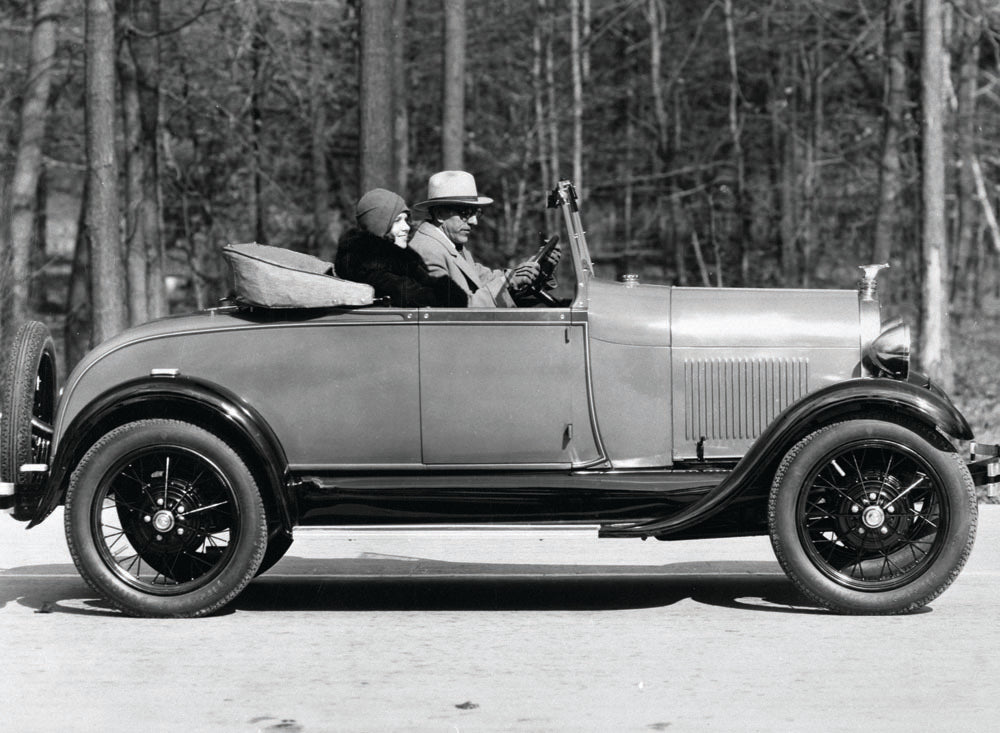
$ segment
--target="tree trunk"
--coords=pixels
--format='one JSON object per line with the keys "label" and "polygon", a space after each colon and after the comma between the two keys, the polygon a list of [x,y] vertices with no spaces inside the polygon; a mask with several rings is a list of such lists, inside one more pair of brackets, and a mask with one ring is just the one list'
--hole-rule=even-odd
{"label": "tree trunk", "polygon": [[666,183],[663,178],[669,152],[669,119],[664,100],[662,81],[662,0],[648,0],[646,12],[649,26],[649,36],[650,52],[649,59],[651,100],[655,125],[655,151],[651,159],[654,191],[654,204],[656,212],[656,241],[664,246],[664,263],[669,260],[670,243],[665,241],[664,203],[663,199]]}
{"label": "tree trunk", "polygon": [[255,242],[267,243],[266,222],[266,205],[263,199],[264,180],[263,175],[264,168],[262,139],[263,131],[262,99],[264,94],[264,68],[266,48],[264,36],[266,26],[261,16],[261,8],[256,0],[252,1],[251,43],[251,65],[252,71],[250,103],[252,164],[253,170],[253,189],[255,232]]}
{"label": "tree trunk", "polygon": [[571,24],[570,40],[571,44],[570,57],[572,85],[573,154],[572,152],[573,168],[572,178],[580,197],[584,198],[583,157],[583,105],[582,64],[580,42],[580,0],[570,0],[570,14]]}
{"label": "tree trunk", "polygon": [[[143,184],[146,174],[144,169],[145,159],[142,153],[142,127],[140,119],[140,104],[137,75],[129,44],[124,42],[120,47],[117,60],[118,76],[120,82],[124,140],[125,194],[125,262],[128,315],[130,326],[148,321],[147,284],[147,245],[144,238],[145,229],[141,224],[141,208],[144,190]],[[129,3],[119,0],[118,7],[120,28],[124,34],[130,35],[131,18],[128,12]]]}
{"label": "tree trunk", "polygon": [[37,206],[37,193],[46,133],[46,124],[54,65],[58,16],[62,0],[37,0],[35,4],[25,91],[20,112],[20,132],[15,155],[13,174],[8,192],[10,212],[8,217],[11,270],[10,317],[12,326],[16,326],[28,319],[28,301],[31,276],[30,262]]}
{"label": "tree trunk", "polygon": [[146,250],[147,314],[149,318],[157,318],[167,314],[169,310],[165,282],[165,253],[164,249],[159,175],[160,171],[159,141],[160,129],[160,46],[158,34],[160,30],[159,4],[158,0],[133,0],[133,24],[137,30],[128,41],[135,68],[139,102],[139,118],[140,122],[139,151],[142,161],[141,196],[138,207],[138,225],[142,231]]}
{"label": "tree trunk", "polygon": [[[901,145],[907,98],[905,46],[904,37],[906,0],[889,0],[885,12],[885,49],[886,63],[884,101],[882,150],[879,171],[879,190],[876,217],[872,263],[890,263],[893,256],[893,242],[900,234],[901,221],[900,204],[905,184],[903,179]],[[890,271],[881,278],[880,290],[884,301],[888,302],[891,298],[890,283],[898,278]]]}
{"label": "tree trunk", "polygon": [[630,86],[626,93],[626,117],[624,133],[625,152],[621,164],[619,179],[624,181],[621,240],[623,245],[620,251],[615,253],[621,255],[616,261],[616,279],[620,279],[626,274],[636,273],[633,263],[633,246],[634,230],[633,226],[635,163],[636,132],[635,125],[635,92]]}
{"label": "tree trunk", "polygon": [[311,253],[322,258],[332,258],[334,246],[330,232],[330,206],[331,202],[330,181],[327,169],[327,148],[326,139],[327,127],[326,100],[323,90],[324,53],[322,46],[323,35],[328,31],[323,22],[325,16],[323,3],[316,3],[311,6],[309,55],[310,59],[308,84],[310,113],[310,158],[312,177],[312,208],[313,230]]}
{"label": "tree trunk", "polygon": [[77,226],[77,234],[74,245],[74,253],[67,288],[63,334],[64,354],[67,370],[71,370],[89,349],[92,323],[89,238],[86,232],[86,219],[89,206],[89,177],[85,177]]}
{"label": "tree trunk", "polygon": [[392,102],[392,56],[388,41],[392,24],[392,4],[388,2],[362,2],[361,7],[360,109],[360,159],[359,172],[360,188],[359,195],[373,188],[391,186],[395,178],[392,171],[393,107]]}
{"label": "tree trunk", "polygon": [[444,12],[444,81],[442,115],[442,161],[444,169],[449,170],[463,169],[464,134],[466,39],[466,11],[465,0],[443,0]]}
{"label": "tree trunk", "polygon": [[[532,77],[535,118],[534,130],[537,141],[537,150],[542,190],[549,191],[555,186],[555,172],[550,171],[550,162],[547,146],[547,133],[543,71],[543,50],[542,29],[548,27],[544,19],[547,13],[546,0],[537,0],[536,10],[537,16],[532,35]],[[546,208],[544,214],[546,231],[553,231],[556,220],[552,209]]]}
{"label": "tree trunk", "polygon": [[[675,251],[675,266],[677,274],[677,284],[684,286],[688,284],[686,261],[685,239],[688,224],[694,225],[689,216],[685,216],[683,206],[681,202],[681,185],[674,176],[669,187],[670,196],[671,230]],[[682,123],[679,85],[675,85],[673,95],[673,151],[681,150],[682,145]]]}
{"label": "tree trunk", "polygon": [[951,300],[958,305],[969,305],[971,296],[976,289],[974,274],[978,265],[976,258],[976,241],[979,230],[979,214],[974,166],[976,159],[976,97],[979,67],[979,46],[982,30],[981,21],[970,14],[959,16],[957,37],[959,58],[959,80],[955,126],[959,169],[957,178],[958,228],[952,274]]}
{"label": "tree trunk", "polygon": [[405,198],[408,187],[410,167],[409,124],[408,100],[410,95],[407,60],[407,20],[408,0],[395,0],[395,8],[393,12],[393,70],[392,75],[394,115],[393,134],[393,168],[395,175],[395,190]]}
{"label": "tree trunk", "polygon": [[[36,203],[36,214],[34,218],[33,235],[34,246],[30,248],[29,269],[30,273],[40,273],[44,267],[48,258],[47,249],[48,206],[49,190],[49,173],[44,163],[39,170],[35,199]],[[28,294],[29,310],[36,313],[44,307],[47,297],[44,287],[45,279],[32,276]]]}
{"label": "tree trunk", "polygon": [[563,177],[563,173],[560,169],[560,162],[558,116],[556,102],[555,65],[553,46],[553,19],[551,13],[548,13],[545,19],[546,28],[544,48],[546,99],[548,104],[547,117],[547,122],[549,141],[550,169],[553,180],[556,184]]}
{"label": "tree trunk", "polygon": [[[779,53],[778,86],[780,90],[772,115],[772,123],[778,130],[776,147],[779,163],[780,218],[779,227],[781,246],[781,262],[783,281],[786,286],[794,286],[800,282],[800,273],[798,251],[799,190],[797,180],[799,155],[796,137],[798,126],[798,95],[790,89],[792,76],[790,66],[794,63],[789,52],[783,48]],[[784,109],[784,116],[779,112],[779,108]]]}
{"label": "tree trunk", "polygon": [[749,228],[746,224],[747,219],[745,160],[743,150],[741,127],[738,105],[739,97],[739,84],[732,0],[725,0],[723,5],[727,44],[729,71],[730,75],[728,117],[730,138],[732,145],[732,155],[735,172],[734,190],[735,204],[735,211],[737,219],[736,234],[736,245],[741,283],[746,284],[749,280],[749,244],[748,240]]}
{"label": "tree trunk", "polygon": [[944,141],[945,92],[943,55],[942,0],[924,0],[922,32],[922,146],[923,168],[922,193],[923,215],[923,266],[924,270],[921,361],[923,369],[946,391],[952,390],[954,376],[950,355],[947,288],[947,248],[946,239]]}
{"label": "tree trunk", "polygon": [[89,192],[85,229],[89,244],[93,325],[90,345],[95,345],[122,331],[127,323],[124,295],[125,288],[120,249],[117,162],[115,147],[115,27],[114,8],[105,0],[86,0],[86,139]]}
{"label": "tree trunk", "polygon": [[812,286],[816,256],[820,242],[820,204],[821,148],[824,136],[824,121],[822,33],[824,20],[817,16],[815,37],[812,42],[810,70],[805,81],[810,105],[809,128],[805,141],[805,154],[803,162],[803,174],[804,204],[801,222],[801,286],[808,288]]}

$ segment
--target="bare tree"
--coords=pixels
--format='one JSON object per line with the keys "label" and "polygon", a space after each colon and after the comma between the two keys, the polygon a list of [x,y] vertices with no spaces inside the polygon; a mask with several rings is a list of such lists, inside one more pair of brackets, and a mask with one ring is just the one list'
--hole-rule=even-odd
{"label": "bare tree", "polygon": [[582,198],[584,186],[583,159],[583,84],[581,43],[580,36],[581,15],[580,0],[570,0],[571,31],[570,46],[570,57],[572,84],[573,164],[572,178]]}
{"label": "bare tree", "polygon": [[8,236],[3,238],[9,241],[11,290],[10,313],[12,324],[16,325],[27,319],[29,287],[31,278],[30,267],[31,249],[35,231],[35,219],[38,206],[37,193],[39,184],[52,79],[54,72],[56,37],[61,0],[35,0],[26,86],[20,112],[20,132],[16,150],[13,174],[9,189]]}
{"label": "bare tree", "polygon": [[312,206],[314,255],[328,257],[333,248],[329,229],[330,221],[329,211],[331,202],[330,181],[327,168],[327,125],[326,102],[323,92],[324,53],[322,43],[324,32],[325,9],[323,3],[314,3],[310,10],[310,31],[308,79],[308,99],[310,119],[310,158],[312,177]]}
{"label": "bare tree", "polygon": [[444,89],[442,111],[442,162],[445,169],[463,169],[464,131],[466,36],[466,13],[465,0],[443,0],[444,12]]}
{"label": "bare tree", "polygon": [[745,159],[743,151],[742,128],[739,112],[739,99],[740,95],[734,22],[732,0],[724,0],[723,6],[730,77],[728,115],[730,140],[732,145],[732,153],[735,175],[733,189],[738,225],[736,231],[741,283],[747,283],[749,272],[748,239],[749,228],[746,224],[747,217],[745,173]]}
{"label": "bare tree", "polygon": [[780,217],[778,224],[781,246],[781,268],[783,280],[788,285],[800,283],[798,249],[799,189],[797,183],[799,160],[797,133],[799,113],[798,97],[791,88],[795,55],[786,48],[781,48],[777,54],[777,64],[775,85],[777,90],[772,99],[773,148],[776,159]]}
{"label": "bare tree", "polygon": [[544,14],[544,58],[546,99],[548,108],[547,117],[547,123],[549,140],[548,147],[550,171],[553,182],[557,181],[565,174],[561,169],[559,143],[559,119],[556,98],[555,63],[553,45],[553,27],[555,23],[552,13],[552,9],[548,4],[548,0],[539,0]]}
{"label": "bare tree", "polygon": [[361,7],[360,109],[360,183],[361,193],[376,187],[391,185],[394,179],[392,168],[393,106],[392,101],[392,56],[389,42],[392,28],[392,2],[362,2]]}
{"label": "bare tree", "polygon": [[888,263],[893,254],[893,240],[899,235],[900,219],[900,199],[904,189],[901,149],[907,97],[905,47],[904,39],[905,21],[904,15],[907,0],[888,0],[885,10],[885,55],[886,59],[882,149],[879,171],[879,196],[875,226],[873,262]]}
{"label": "bare tree", "polygon": [[265,57],[267,52],[264,36],[266,26],[262,18],[262,10],[257,0],[252,0],[248,5],[250,12],[248,31],[251,35],[250,52],[252,73],[250,97],[251,137],[255,223],[255,241],[260,242],[267,242],[265,220],[265,205],[263,200],[264,178],[264,168],[262,138],[264,131],[263,124],[262,99],[264,95],[265,74],[264,67],[266,61]]}
{"label": "bare tree", "polygon": [[[129,44],[123,43],[119,50],[117,62],[120,87],[125,145],[124,149],[125,261],[129,324],[134,325],[148,320],[147,269],[147,249],[145,239],[145,230],[141,225],[141,209],[143,202],[145,170],[145,160],[142,154],[142,128],[137,73]],[[131,23],[129,2],[120,0],[118,4],[118,18],[122,35],[129,36]]]}
{"label": "bare tree", "polygon": [[951,279],[951,298],[953,303],[960,301],[971,304],[976,301],[980,283],[976,244],[980,226],[975,169],[977,160],[976,141],[976,107],[982,27],[982,19],[970,13],[959,14],[955,36],[958,55],[959,78],[957,94],[954,102],[956,143],[958,162],[956,182],[958,225]]}
{"label": "bare tree", "polygon": [[[646,11],[650,32],[649,40],[650,44],[650,84],[653,118],[655,125],[655,143],[656,153],[653,157],[653,172],[656,195],[657,221],[657,241],[663,241],[666,228],[664,220],[665,212],[662,200],[662,195],[665,187],[662,178],[666,163],[670,155],[670,135],[669,118],[664,97],[662,78],[662,39],[665,22],[663,0],[648,0]],[[686,284],[683,248],[677,246],[677,241],[675,237],[673,243],[674,257],[678,284]],[[670,246],[666,246],[664,254],[666,260]],[[673,203],[677,199],[671,198],[673,209],[678,208]]]}
{"label": "bare tree", "polygon": [[923,290],[921,328],[922,342],[920,355],[923,369],[948,392],[953,388],[953,366],[950,355],[947,286],[947,234],[945,204],[945,180],[944,119],[946,111],[944,73],[943,29],[942,24],[943,9],[941,0],[924,0],[922,23],[922,60],[921,67],[922,139],[923,176],[922,184],[923,226]]}
{"label": "bare tree", "polygon": [[[537,140],[537,158],[539,166],[542,190],[550,190],[555,183],[554,178],[558,172],[550,170],[550,162],[547,145],[547,134],[543,70],[543,29],[547,29],[548,25],[542,21],[547,13],[546,0],[536,0],[536,21],[533,25],[532,40],[532,62],[531,73],[534,109],[534,130]],[[555,218],[552,209],[546,209],[544,215],[546,231],[550,231],[554,228]]]}
{"label": "bare tree", "polygon": [[132,0],[132,24],[128,44],[135,69],[139,106],[139,154],[142,161],[141,192],[137,214],[137,225],[142,231],[142,239],[146,249],[147,283],[147,314],[149,318],[163,317],[168,311],[165,277],[165,252],[162,229],[161,197],[159,177],[160,159],[158,142],[160,130],[160,3],[156,0]]}
{"label": "bare tree", "polygon": [[77,233],[74,244],[74,251],[67,288],[65,307],[66,314],[63,329],[64,355],[67,367],[71,369],[86,353],[90,344],[90,334],[92,330],[91,291],[91,282],[89,276],[90,255],[88,237],[86,233],[86,218],[89,205],[89,178],[85,176],[77,224]]}
{"label": "bare tree", "polygon": [[96,344],[122,331],[127,321],[124,297],[125,287],[120,250],[117,158],[115,150],[115,12],[108,0],[86,0],[86,140],[89,193],[85,224],[85,235],[89,241],[92,312],[93,318],[91,344]]}
{"label": "bare tree", "polygon": [[408,0],[396,0],[392,23],[393,51],[392,91],[393,105],[393,167],[396,178],[395,183],[396,191],[405,197],[408,185],[410,164],[408,91],[410,86],[408,80],[408,70],[406,62],[407,14]]}

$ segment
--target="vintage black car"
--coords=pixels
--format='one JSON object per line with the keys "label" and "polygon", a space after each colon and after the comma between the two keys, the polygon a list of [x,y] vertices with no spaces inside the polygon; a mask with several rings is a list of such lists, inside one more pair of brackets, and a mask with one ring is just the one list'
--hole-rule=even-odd
{"label": "vintage black car", "polygon": [[76,365],[58,396],[54,345],[43,324],[22,326],[11,354],[0,441],[0,499],[15,519],[36,525],[63,503],[68,545],[82,577],[115,606],[135,616],[198,616],[219,609],[288,551],[296,526],[471,523],[600,525],[600,536],[670,540],[770,533],[777,559],[808,599],[841,613],[878,614],[913,611],[932,600],[954,580],[973,547],[977,514],[976,484],[993,481],[997,460],[964,461],[955,443],[973,439],[968,423],[940,389],[909,369],[909,333],[901,322],[883,323],[874,288],[878,267],[867,267],[858,291],[683,288],[595,278],[573,185],[562,181],[548,201],[562,213],[573,280],[570,296],[526,308],[392,308],[373,301],[359,285],[347,303],[330,300],[279,308],[244,302],[142,324],[102,344]]}

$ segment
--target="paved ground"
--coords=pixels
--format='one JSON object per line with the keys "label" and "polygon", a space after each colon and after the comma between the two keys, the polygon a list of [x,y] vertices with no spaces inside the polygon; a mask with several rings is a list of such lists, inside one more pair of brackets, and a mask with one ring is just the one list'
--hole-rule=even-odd
{"label": "paved ground", "polygon": [[200,620],[133,620],[108,611],[78,577],[65,548],[60,514],[32,531],[0,516],[0,662],[4,689],[0,731],[508,731],[900,731],[994,730],[1000,707],[1000,633],[994,620],[1000,589],[1000,507],[983,507],[978,543],[966,569],[952,588],[923,613],[905,617],[852,618],[829,615],[809,606],[784,579],[765,538],[667,543],[596,539],[595,533],[464,530],[425,532],[300,532],[287,558],[248,588],[224,614]]}

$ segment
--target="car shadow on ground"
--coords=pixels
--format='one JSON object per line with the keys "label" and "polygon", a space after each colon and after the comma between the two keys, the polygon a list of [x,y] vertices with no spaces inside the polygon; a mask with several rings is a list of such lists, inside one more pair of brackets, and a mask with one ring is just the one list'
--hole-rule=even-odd
{"label": "car shadow on ground", "polygon": [[[268,573],[257,578],[221,613],[301,611],[493,611],[614,610],[666,607],[688,599],[708,605],[753,611],[805,614],[828,613],[804,597],[773,562],[687,562],[658,566],[455,563],[411,558],[366,556],[348,559],[307,559],[287,557]],[[0,610],[12,602],[42,613],[58,613],[103,615],[117,613],[88,587],[71,564],[28,566],[0,571]]]}
{"label": "car shadow on ground", "polygon": [[656,566],[457,563],[410,558],[364,556],[336,561],[287,558],[249,585],[232,605],[234,609],[249,611],[290,611],[438,610],[473,611],[619,610],[669,606],[686,599],[717,606],[786,613],[827,613],[800,593],[774,562],[688,562]]}

